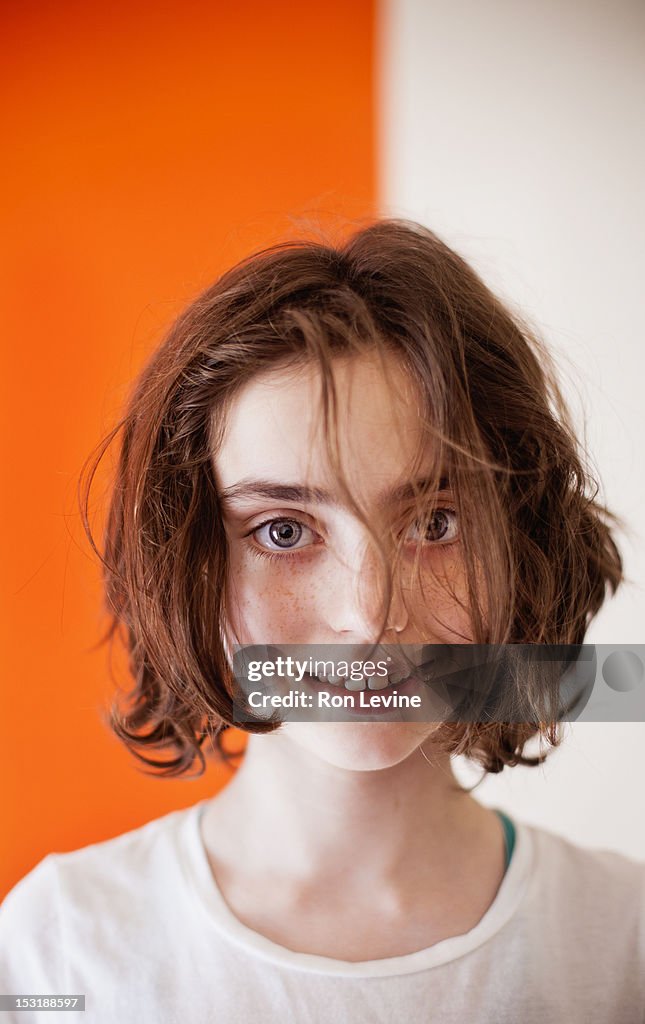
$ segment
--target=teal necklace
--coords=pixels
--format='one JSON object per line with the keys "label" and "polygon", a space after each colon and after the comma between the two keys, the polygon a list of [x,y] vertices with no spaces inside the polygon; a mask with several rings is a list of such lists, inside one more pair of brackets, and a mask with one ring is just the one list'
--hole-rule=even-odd
{"label": "teal necklace", "polygon": [[512,856],[515,843],[515,838],[516,832],[514,823],[503,811],[496,809],[496,812],[502,823],[504,831],[506,854],[505,869],[508,869]]}

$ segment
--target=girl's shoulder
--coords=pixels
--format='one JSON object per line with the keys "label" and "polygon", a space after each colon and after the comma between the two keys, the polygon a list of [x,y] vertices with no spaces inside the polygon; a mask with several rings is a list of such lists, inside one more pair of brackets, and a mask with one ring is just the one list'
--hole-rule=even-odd
{"label": "girl's shoulder", "polygon": [[518,827],[529,835],[535,852],[536,860],[553,876],[570,875],[576,877],[594,876],[598,880],[608,881],[613,878],[616,885],[641,880],[645,877],[645,861],[606,847],[582,845],[571,839],[547,828],[522,822]]}
{"label": "girl's shoulder", "polygon": [[4,943],[10,939],[14,947],[21,935],[37,936],[54,948],[62,946],[62,934],[67,925],[80,929],[84,920],[95,930],[101,922],[115,929],[157,899],[159,888],[173,885],[173,877],[181,868],[180,841],[188,816],[197,811],[197,804],[187,808],[171,812],[119,835],[71,851],[50,853],[38,862],[8,893],[0,906],[0,950],[5,954]]}
{"label": "girl's shoulder", "polygon": [[605,926],[612,931],[619,926],[624,939],[629,932],[632,940],[645,950],[645,862],[611,849],[583,846],[548,829],[523,823],[518,830],[526,845],[530,846],[532,863],[527,882],[529,901],[532,910],[539,915],[550,915],[551,920],[557,920],[581,933],[585,923],[596,932]]}
{"label": "girl's shoulder", "polygon": [[[182,854],[186,826],[199,805],[170,813],[114,837],[72,851],[48,854],[11,889],[0,907],[0,991],[7,993],[38,993],[51,994],[88,992],[95,1002],[99,1021],[146,1019],[155,990],[163,993],[168,961],[168,935],[177,941],[175,967],[181,954],[182,927],[186,932],[184,876],[186,859]],[[134,975],[144,976],[151,964],[159,965],[146,985],[125,982]],[[153,1018],[161,1019],[153,1007]]]}

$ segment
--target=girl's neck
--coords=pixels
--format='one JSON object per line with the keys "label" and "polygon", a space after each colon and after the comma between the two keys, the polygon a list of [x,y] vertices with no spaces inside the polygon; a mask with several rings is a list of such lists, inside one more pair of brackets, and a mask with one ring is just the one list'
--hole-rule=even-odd
{"label": "girl's neck", "polygon": [[458,885],[470,870],[478,870],[484,857],[499,885],[503,874],[504,848],[503,832],[496,816],[458,788],[447,756],[429,764],[419,750],[395,766],[374,771],[349,771],[324,761],[280,731],[266,736],[250,736],[244,761],[233,780],[208,806],[202,826],[206,847],[223,872],[250,879],[271,878],[274,885],[283,884],[292,891],[322,891],[332,879],[336,892],[345,890],[355,900],[378,893],[401,908],[415,903],[423,891],[428,899]]}

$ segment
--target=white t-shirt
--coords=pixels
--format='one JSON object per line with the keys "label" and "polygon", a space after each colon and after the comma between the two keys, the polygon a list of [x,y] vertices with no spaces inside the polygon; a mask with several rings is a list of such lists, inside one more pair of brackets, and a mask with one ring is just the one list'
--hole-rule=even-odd
{"label": "white t-shirt", "polygon": [[199,831],[199,817],[208,802],[204,800],[186,809],[173,812],[117,837],[72,852],[48,855],[10,891],[0,910],[0,994],[85,995],[85,1012],[30,1010],[0,1014],[1,1022],[54,1024],[60,1018],[81,1024],[279,1024],[380,1024],[429,1024],[642,1024],[645,1020],[645,865],[612,852],[584,850],[551,833],[517,822],[514,855],[493,903],[473,930],[408,955],[354,963],[289,950],[248,928],[234,917],[216,886]]}

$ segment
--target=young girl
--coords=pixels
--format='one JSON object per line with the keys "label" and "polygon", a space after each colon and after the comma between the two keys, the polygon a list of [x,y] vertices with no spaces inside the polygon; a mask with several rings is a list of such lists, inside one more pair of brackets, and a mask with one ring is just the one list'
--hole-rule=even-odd
{"label": "young girl", "polygon": [[[610,531],[611,514],[596,502],[546,353],[464,262],[431,232],[415,224],[384,220],[358,232],[339,248],[303,241],[262,251],[225,274],[181,315],[139,379],[125,417],[120,457],[102,554],[111,632],[127,642],[134,685],[125,704],[115,706],[110,724],[135,755],[161,775],[181,775],[204,763],[205,740],[230,759],[227,731],[235,721],[232,651],[238,645],[342,645],[352,653],[376,644],[581,644],[590,621],[622,578],[622,564]],[[43,859],[7,896],[0,915],[2,993],[84,994],[87,1022],[448,1022],[626,1024],[645,1020],[645,866],[615,853],[591,851],[482,806],[455,782],[450,759],[464,753],[490,772],[543,760],[524,751],[531,737],[558,743],[558,721],[537,716],[529,722],[380,720],[243,722],[248,741],[241,765],[222,793],[110,840]],[[41,1020],[34,1009],[8,1014],[11,1021]]]}

